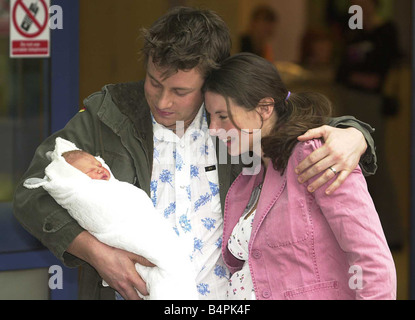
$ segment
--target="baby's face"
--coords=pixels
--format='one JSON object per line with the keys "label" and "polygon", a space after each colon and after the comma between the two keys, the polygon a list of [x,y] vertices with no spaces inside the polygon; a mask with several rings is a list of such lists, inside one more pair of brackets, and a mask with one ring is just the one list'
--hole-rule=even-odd
{"label": "baby's face", "polygon": [[110,172],[105,168],[102,165],[96,158],[91,155],[87,154],[85,154],[74,162],[72,165],[76,168],[81,171],[87,175],[92,179],[97,180],[109,180],[110,178]]}

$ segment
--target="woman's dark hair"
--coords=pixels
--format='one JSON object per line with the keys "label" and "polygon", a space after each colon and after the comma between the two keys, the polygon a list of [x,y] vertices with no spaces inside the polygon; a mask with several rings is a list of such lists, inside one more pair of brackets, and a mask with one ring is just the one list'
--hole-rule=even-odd
{"label": "woman's dark hair", "polygon": [[150,56],[154,63],[168,71],[163,75],[167,77],[181,70],[189,70],[197,67],[204,77],[213,69],[217,68],[222,61],[230,56],[231,46],[231,39],[229,30],[225,22],[214,12],[210,10],[204,10],[187,7],[174,7],[165,15],[160,18],[148,29],[143,29],[142,33],[144,40],[144,44],[141,51],[145,57],[145,63]]}
{"label": "woman's dark hair", "polygon": [[327,123],[327,119],[331,114],[331,103],[324,95],[312,92],[296,93],[291,93],[288,99],[289,92],[282,80],[277,69],[273,64],[258,56],[250,53],[239,53],[223,61],[220,69],[212,71],[206,80],[203,88],[204,92],[212,92],[223,96],[227,102],[229,118],[237,128],[237,126],[233,120],[229,102],[229,98],[237,105],[249,111],[255,110],[263,98],[272,98],[274,102],[274,111],[277,115],[276,120],[269,135],[262,138],[262,147],[265,157],[272,159],[274,168],[282,174],[285,170],[290,156],[295,146],[298,142],[297,137],[303,134],[310,129],[318,127]]}

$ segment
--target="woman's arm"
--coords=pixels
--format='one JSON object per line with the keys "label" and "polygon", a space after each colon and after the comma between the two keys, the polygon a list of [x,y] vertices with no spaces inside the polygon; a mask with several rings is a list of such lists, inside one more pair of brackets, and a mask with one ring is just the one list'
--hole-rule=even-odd
{"label": "woman's arm", "polygon": [[[342,187],[329,196],[324,192],[323,188],[316,191],[314,197],[323,214],[327,220],[341,248],[347,255],[349,265],[357,267],[362,271],[363,288],[356,291],[356,299],[396,299],[396,272],[393,258],[387,243],[377,211],[368,191],[365,179],[358,165],[350,174]],[[302,160],[322,145],[317,139],[304,144]]]}

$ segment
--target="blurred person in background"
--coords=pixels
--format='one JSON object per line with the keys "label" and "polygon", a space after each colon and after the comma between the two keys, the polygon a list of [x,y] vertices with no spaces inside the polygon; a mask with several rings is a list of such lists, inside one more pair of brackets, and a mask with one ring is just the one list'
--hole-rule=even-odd
{"label": "blurred person in background", "polygon": [[273,49],[271,43],[270,43],[275,34],[278,21],[278,15],[271,6],[261,5],[252,10],[249,27],[248,31],[240,37],[240,52],[250,52],[258,55],[266,59],[271,62],[273,62],[275,58]]}
{"label": "blurred person in background", "polygon": [[368,186],[382,220],[387,238],[391,246],[397,248],[401,246],[403,233],[399,214],[399,206],[396,193],[389,170],[385,147],[386,119],[399,113],[399,103],[397,97],[385,93],[385,82],[391,71],[400,61],[401,54],[397,29],[393,22],[383,18],[380,14],[381,4],[380,0],[352,0],[349,5],[357,5],[361,7],[363,12],[363,29],[351,29],[347,28],[343,30],[344,46],[336,76],[336,80],[339,85],[339,114],[350,114],[364,121],[370,121],[376,130],[374,136],[377,142],[378,170],[376,177],[368,178]]}

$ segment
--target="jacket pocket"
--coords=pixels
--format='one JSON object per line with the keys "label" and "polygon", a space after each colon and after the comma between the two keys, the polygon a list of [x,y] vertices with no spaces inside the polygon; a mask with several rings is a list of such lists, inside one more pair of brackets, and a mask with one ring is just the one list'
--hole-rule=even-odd
{"label": "jacket pocket", "polygon": [[264,223],[265,227],[266,241],[269,247],[279,247],[286,246],[305,241],[308,238],[310,229],[309,222],[309,218],[303,200],[298,200],[291,203],[287,201],[281,201],[277,207],[272,208],[265,219]]}
{"label": "jacket pocket", "polygon": [[333,281],[320,282],[314,284],[301,287],[291,290],[285,291],[284,294],[285,299],[290,300],[335,300],[339,298],[339,289],[338,282],[333,280]]}
{"label": "jacket pocket", "polygon": [[75,220],[65,211],[63,210],[57,210],[48,215],[44,221],[43,227],[43,231],[47,233],[52,233],[56,232],[70,222]]}

